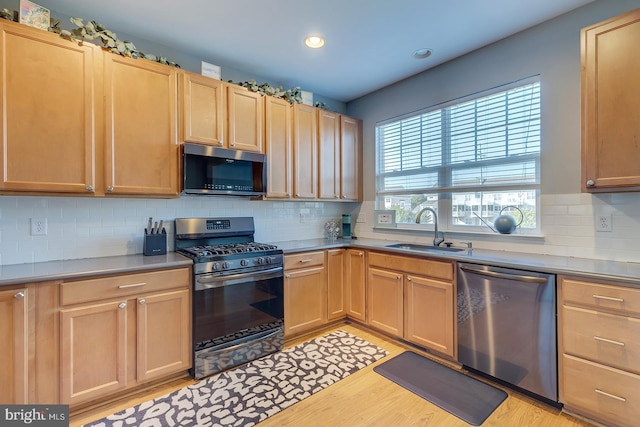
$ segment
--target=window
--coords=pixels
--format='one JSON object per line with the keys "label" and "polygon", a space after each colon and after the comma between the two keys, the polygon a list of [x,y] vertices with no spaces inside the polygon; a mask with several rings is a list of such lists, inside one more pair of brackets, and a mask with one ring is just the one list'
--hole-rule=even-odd
{"label": "window", "polygon": [[[540,181],[540,149],[541,141],[540,106],[540,83],[536,77],[493,90],[472,98],[467,98],[376,125],[376,191],[378,208],[396,210],[396,222],[401,223],[414,223],[418,212],[426,205],[435,209],[442,228],[453,230],[486,229],[503,210],[520,220],[520,214],[514,206],[522,212],[522,229],[537,230],[538,204]],[[424,214],[421,223],[433,223],[433,218]]]}

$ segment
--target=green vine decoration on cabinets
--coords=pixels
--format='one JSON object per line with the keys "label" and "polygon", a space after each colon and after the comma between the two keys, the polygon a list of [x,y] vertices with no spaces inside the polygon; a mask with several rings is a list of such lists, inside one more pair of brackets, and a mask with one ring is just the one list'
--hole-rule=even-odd
{"label": "green vine decoration on cabinets", "polygon": [[60,30],[60,36],[66,39],[75,41],[81,46],[85,40],[91,41],[97,39],[101,41],[104,48],[112,53],[136,59],[141,58],[180,68],[178,64],[169,60],[165,57],[151,54],[147,54],[138,50],[132,42],[119,40],[115,32],[111,31],[95,21],[90,21],[85,24],[81,18],[70,18],[70,21],[79,28],[71,30]]}

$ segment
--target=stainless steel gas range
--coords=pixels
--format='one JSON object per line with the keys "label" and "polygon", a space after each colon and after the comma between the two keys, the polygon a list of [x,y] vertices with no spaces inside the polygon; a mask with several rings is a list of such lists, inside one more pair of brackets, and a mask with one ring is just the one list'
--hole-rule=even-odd
{"label": "stainless steel gas range", "polygon": [[177,252],[193,259],[193,340],[194,356],[191,374],[199,379],[282,349],[284,338],[283,252],[275,246],[254,242],[254,222],[252,217],[229,217],[225,218],[178,218],[175,222],[175,248]]}

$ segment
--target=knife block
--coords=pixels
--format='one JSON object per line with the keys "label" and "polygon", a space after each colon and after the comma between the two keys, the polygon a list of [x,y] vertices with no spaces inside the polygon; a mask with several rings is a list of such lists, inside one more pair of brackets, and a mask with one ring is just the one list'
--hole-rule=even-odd
{"label": "knife block", "polygon": [[163,228],[161,233],[153,234],[148,234],[146,229],[145,232],[143,247],[143,255],[148,256],[158,255],[162,255],[166,254],[167,250],[167,237],[165,229]]}

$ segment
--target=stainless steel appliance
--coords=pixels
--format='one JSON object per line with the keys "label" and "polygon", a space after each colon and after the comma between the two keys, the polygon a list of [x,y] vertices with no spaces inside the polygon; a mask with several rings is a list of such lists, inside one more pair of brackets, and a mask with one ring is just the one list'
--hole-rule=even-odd
{"label": "stainless steel appliance", "polygon": [[175,222],[175,247],[177,252],[193,259],[193,346],[194,350],[192,375],[198,379],[277,351],[283,348],[284,338],[283,251],[272,245],[254,242],[254,222],[252,217],[232,217],[228,218],[178,218]]}
{"label": "stainless steel appliance", "polygon": [[465,263],[458,263],[458,359],[465,367],[498,379],[519,389],[554,404],[558,403],[557,376],[556,302],[555,275],[549,274]]}
{"label": "stainless steel appliance", "polygon": [[233,150],[197,144],[185,143],[183,147],[183,193],[188,194],[242,196],[258,196],[266,194],[266,155],[259,153],[248,152],[237,150]]}

